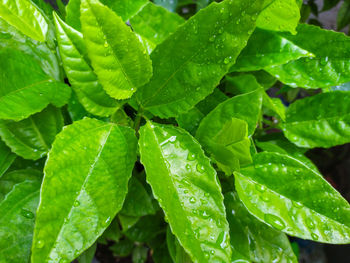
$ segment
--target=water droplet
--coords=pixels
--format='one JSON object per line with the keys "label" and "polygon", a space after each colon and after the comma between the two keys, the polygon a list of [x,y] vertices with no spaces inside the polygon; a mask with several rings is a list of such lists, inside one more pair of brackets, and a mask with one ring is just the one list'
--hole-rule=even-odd
{"label": "water droplet", "polygon": [[206,219],[209,218],[209,214],[205,211],[203,211],[201,215],[202,215],[202,217]]}
{"label": "water droplet", "polygon": [[35,152],[39,151],[37,149],[33,149],[34,153]]}
{"label": "water droplet", "polygon": [[193,197],[192,196],[189,200],[190,203],[195,203],[196,201],[197,200]]}
{"label": "water droplet", "polygon": [[299,202],[293,202],[293,205],[298,208],[302,207],[304,205]]}
{"label": "water droplet", "polygon": [[216,37],[216,35],[214,35],[210,37],[209,40],[210,42],[214,42]]}
{"label": "water droplet", "polygon": [[311,233],[311,236],[313,240],[318,240],[318,235],[314,233]]}
{"label": "water droplet", "polygon": [[104,45],[105,49],[106,48],[109,46],[107,42],[105,42]]}
{"label": "water droplet", "polygon": [[34,218],[34,214],[30,211],[26,209],[21,209],[21,215],[25,217],[26,218],[30,219]]}
{"label": "water droplet", "polygon": [[339,207],[335,207],[337,208],[333,208],[335,209],[332,211],[337,212],[339,211]]}
{"label": "water droplet", "polygon": [[261,185],[257,184],[256,186],[256,190],[260,192],[265,192],[266,191],[266,187],[263,185]]}
{"label": "water droplet", "polygon": [[215,253],[215,251],[214,250],[210,250],[210,254],[214,255]]}
{"label": "water droplet", "polygon": [[242,17],[245,16],[246,12],[244,11],[242,11],[241,14]]}
{"label": "water droplet", "polygon": [[59,263],[68,263],[68,260],[64,258],[61,258],[59,261]]}
{"label": "water droplet", "polygon": [[225,10],[224,8],[221,8],[220,11],[221,14],[223,14]]}
{"label": "water droplet", "polygon": [[36,244],[36,248],[40,248],[39,249],[44,247],[45,244],[43,240],[38,240]]}
{"label": "water droplet", "polygon": [[77,200],[75,200],[73,205],[75,206],[73,207],[78,207],[80,204],[81,203]]}
{"label": "water droplet", "polygon": [[224,64],[229,64],[231,60],[231,57],[226,57],[224,60]]}
{"label": "water droplet", "polygon": [[264,220],[269,224],[275,228],[279,230],[281,230],[285,228],[285,223],[278,217],[272,214],[265,214],[264,216]]}
{"label": "water droplet", "polygon": [[328,57],[326,57],[321,59],[320,60],[320,64],[324,66],[325,65],[328,63]]}
{"label": "water droplet", "polygon": [[173,143],[176,141],[176,136],[171,136],[169,139],[170,142]]}
{"label": "water droplet", "polygon": [[196,168],[199,173],[204,173],[205,169],[204,166],[203,166],[199,164],[197,164]]}
{"label": "water droplet", "polygon": [[189,153],[187,157],[187,160],[191,161],[195,160],[195,154],[191,153]]}
{"label": "water droplet", "polygon": [[191,165],[187,164],[186,165],[185,167],[187,171],[191,171]]}
{"label": "water droplet", "polygon": [[315,225],[312,219],[308,218],[306,220],[306,224],[310,229],[314,229],[315,227]]}

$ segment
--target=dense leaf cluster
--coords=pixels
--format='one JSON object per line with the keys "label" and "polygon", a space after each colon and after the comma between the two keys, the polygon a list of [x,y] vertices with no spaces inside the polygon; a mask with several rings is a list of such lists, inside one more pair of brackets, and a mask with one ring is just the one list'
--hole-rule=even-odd
{"label": "dense leaf cluster", "polygon": [[0,262],[4,263],[82,262],[91,262],[98,243],[108,245],[115,255],[121,257],[131,255],[133,262],[144,262],[150,257],[156,262],[298,262],[287,235],[324,243],[341,244],[350,243],[350,205],[322,176],[315,165],[304,155],[307,150],[317,147],[326,148],[350,142],[350,38],[343,34],[299,22],[301,0],[227,0],[210,4],[204,0],[183,9],[182,17],[175,12],[187,1],[107,0],[70,0],[66,7],[59,0],[56,11],[43,0],[0,0]]}

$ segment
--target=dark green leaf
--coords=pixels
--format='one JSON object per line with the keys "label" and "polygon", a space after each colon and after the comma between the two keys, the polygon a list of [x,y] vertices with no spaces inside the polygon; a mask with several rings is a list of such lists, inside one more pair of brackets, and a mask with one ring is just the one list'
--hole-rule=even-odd
{"label": "dark green leaf", "polygon": [[109,225],[116,214],[122,207],[126,195],[128,182],[136,157],[136,137],[130,128],[115,125],[92,119],[86,118],[65,128],[57,137],[50,152],[44,171],[45,175],[41,190],[40,203],[37,214],[32,251],[32,262],[58,261],[71,261],[93,244]]}
{"label": "dark green leaf", "polygon": [[228,221],[230,225],[231,244],[233,251],[237,251],[242,255],[244,255],[243,259],[247,259],[253,262],[297,262],[297,259],[294,254],[288,239],[286,235],[276,230],[261,222],[250,214],[239,199],[237,194],[233,192],[225,193],[225,203]]}
{"label": "dark green leaf", "polygon": [[146,52],[139,41],[136,36],[120,17],[107,7],[96,0],[82,0],[81,9],[81,16],[82,30],[91,63],[100,82],[107,93],[112,97],[116,99],[125,99],[131,97],[137,88],[147,83],[152,75],[152,64]]}
{"label": "dark green leaf", "polygon": [[167,9],[172,12],[175,12],[178,2],[178,0],[154,0],[154,3],[163,7]]}
{"label": "dark green leaf", "polygon": [[96,251],[97,245],[95,242],[93,245],[81,254],[78,258],[78,262],[81,263],[92,263],[94,256]]}
{"label": "dark green leaf", "polygon": [[167,229],[166,239],[169,252],[170,255],[174,263],[190,263],[192,262],[189,256],[181,246],[179,242],[175,236],[171,233],[171,230],[169,226]]}
{"label": "dark green leaf", "polygon": [[182,129],[170,126],[147,123],[140,131],[140,144],[141,161],[145,167],[147,179],[151,186],[155,197],[159,202],[174,234],[194,262],[228,262],[231,256],[231,251],[229,245],[228,225],[226,220],[221,191],[215,171],[210,164],[209,160],[204,154],[199,144],[186,132]]}
{"label": "dark green leaf", "polygon": [[140,89],[137,97],[143,108],[162,118],[173,117],[190,109],[196,104],[210,94],[219,83],[221,79],[235,62],[236,58],[245,45],[255,27],[255,20],[262,7],[262,0],[234,1],[226,0],[218,4],[213,3],[193,16],[181,26],[152,52],[151,57],[153,63],[154,73],[149,83]]}
{"label": "dark green leaf", "polygon": [[240,173],[235,173],[235,185],[240,198],[249,212],[269,225],[290,235],[321,242],[337,244],[350,243],[350,206],[332,186],[318,173],[294,158],[276,153],[259,153],[254,156],[254,166],[242,169]]}
{"label": "dark green leaf", "polygon": [[[15,159],[16,157],[17,156],[13,153],[11,151],[1,139],[0,141],[0,177],[2,176],[11,165]],[[1,128],[1,124],[0,126]]]}
{"label": "dark green leaf", "polygon": [[333,92],[320,94],[310,97],[298,100],[287,109],[287,113],[286,122],[282,125],[285,136],[292,142],[298,146],[311,148],[316,147],[324,147],[326,148],[350,142],[350,93],[345,91],[335,91]]}
{"label": "dark green leaf", "polygon": [[50,106],[41,112],[33,115],[19,122],[0,120],[0,135],[3,140],[11,149],[15,153],[23,158],[36,160],[41,158],[46,155],[51,147],[51,145],[55,138],[56,134],[60,132],[63,126],[63,118],[60,110],[54,107]]}
{"label": "dark green leaf", "polygon": [[132,254],[132,262],[135,263],[142,263],[146,262],[148,255],[148,248],[143,246],[136,246],[133,251]]}
{"label": "dark green leaf", "polygon": [[14,262],[18,263],[25,262],[29,262],[30,252],[32,241],[35,213],[39,200],[39,196],[41,180],[41,172],[34,170],[26,170],[22,171],[16,171],[6,174],[0,178],[0,261],[6,263]]}
{"label": "dark green leaf", "polygon": [[350,2],[349,0],[345,0],[340,8],[338,12],[337,19],[337,30],[340,30],[347,26],[350,22]]}
{"label": "dark green leaf", "polygon": [[43,15],[39,9],[29,0],[14,0],[10,1],[6,0],[0,0],[0,17],[16,28],[24,34],[38,41],[46,41],[46,34],[48,30],[48,25]]}
{"label": "dark green leaf", "polygon": [[82,34],[66,24],[55,14],[54,16],[55,20],[56,30],[60,53],[66,74],[80,102],[89,113],[99,116],[108,116],[114,113],[122,104],[108,96],[98,81],[97,77],[90,66],[87,57],[87,53]]}
{"label": "dark green leaf", "polygon": [[0,109],[0,119],[10,119],[18,121],[28,117],[33,114],[38,112],[45,108],[50,103],[51,103],[59,107],[64,105],[70,97],[70,88],[66,85],[60,82],[55,81],[53,78],[44,73],[35,59],[31,56],[16,50],[6,49],[2,49],[0,52],[0,61],[1,59],[0,70],[1,73],[0,78]]}

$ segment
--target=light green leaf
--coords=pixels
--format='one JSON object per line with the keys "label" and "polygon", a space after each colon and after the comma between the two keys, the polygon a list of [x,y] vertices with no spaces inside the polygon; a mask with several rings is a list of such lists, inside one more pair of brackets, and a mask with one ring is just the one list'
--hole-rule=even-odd
{"label": "light green leaf", "polygon": [[141,10],[143,6],[147,4],[150,1],[146,0],[101,0],[101,4],[102,3],[110,8],[124,20],[122,21],[126,21],[131,18]]}
{"label": "light green leaf", "polygon": [[286,31],[290,32],[294,35],[296,33],[295,29],[299,23],[300,17],[300,10],[298,5],[295,0],[274,0],[271,4],[266,7],[261,13],[257,21],[257,26],[263,29],[271,30],[276,31]]}
{"label": "light green leaf", "polygon": [[129,21],[134,31],[140,35],[148,40],[157,45],[164,41],[169,35],[176,31],[179,26],[184,23],[184,19],[175,13],[172,13],[161,7],[150,2],[144,6],[140,12]]}
{"label": "light green leaf", "polygon": [[46,34],[48,30],[48,25],[44,17],[39,9],[29,0],[10,0],[12,1],[4,0],[0,0],[0,17],[16,28],[24,34],[30,37],[35,40],[40,41],[46,41]]}
{"label": "light green leaf", "polygon": [[290,244],[288,238],[285,234],[274,229],[261,222],[250,214],[238,197],[237,193],[231,192],[225,193],[225,205],[227,213],[227,217],[230,227],[231,244],[233,251],[238,251],[238,253],[244,256],[243,259],[248,259],[253,262],[261,263],[270,262],[298,262],[294,254]]}
{"label": "light green leaf", "polygon": [[71,261],[92,245],[108,226],[116,214],[122,207],[127,191],[127,186],[136,158],[136,138],[133,131],[129,128],[106,123],[92,119],[86,118],[69,125],[58,135],[51,149],[44,170],[44,178],[41,189],[40,200],[35,226],[31,261],[36,262],[46,262]]}
{"label": "light green leaf", "polygon": [[169,252],[169,253],[174,263],[190,263],[192,262],[189,256],[181,246],[179,242],[176,237],[172,234],[170,227],[167,228],[166,239]]}
{"label": "light green leaf", "polygon": [[201,10],[187,21],[165,40],[155,48],[151,55],[154,73],[149,83],[142,87],[138,93],[137,97],[143,108],[162,118],[173,117],[187,111],[211,93],[231,66],[235,63],[236,58],[245,45],[255,27],[255,20],[262,7],[262,0],[255,1],[251,0],[243,1],[236,1],[226,0],[220,3],[213,3],[206,8]]}
{"label": "light green leaf", "polygon": [[16,49],[21,51],[31,56],[36,59],[39,63],[42,69],[45,73],[53,78],[58,81],[62,79],[62,72],[59,65],[57,54],[54,54],[48,46],[46,42],[39,42],[32,39],[23,34],[15,28],[7,23],[7,22],[0,18],[0,46],[5,49],[6,48]]}
{"label": "light green leaf", "polygon": [[128,216],[139,217],[155,213],[156,211],[153,205],[152,200],[148,193],[140,181],[136,177],[132,177],[129,182],[129,186],[127,195],[122,209],[120,213]]}
{"label": "light green leaf", "polygon": [[54,107],[50,106],[41,112],[33,115],[21,121],[17,122],[9,120],[0,120],[0,135],[2,139],[11,149],[16,154],[26,159],[38,160],[47,154],[55,138],[56,134],[60,132],[63,126],[63,117],[60,110]]}
{"label": "light green leaf", "polygon": [[196,134],[196,136],[200,141],[204,141],[213,138],[222,130],[222,126],[228,121],[234,118],[240,119],[246,121],[248,125],[248,135],[252,135],[256,127],[261,109],[262,103],[262,89],[256,89],[255,91],[251,92],[241,95],[236,96],[227,100],[220,104],[204,118],[200,124]]}
{"label": "light green leaf", "polygon": [[35,213],[39,200],[39,196],[41,180],[41,172],[34,170],[22,170],[5,174],[0,180],[0,262],[4,263],[8,263],[12,262],[21,263],[29,262],[30,252],[32,241]]}
{"label": "light green leaf", "polygon": [[200,146],[187,132],[179,128],[171,126],[148,123],[140,129],[140,139],[139,143],[141,156],[141,161],[145,168],[147,180],[151,186],[154,194],[164,212],[172,231],[194,262],[229,262],[231,252],[229,244],[228,225],[226,218],[220,186],[215,172]]}
{"label": "light green leaf", "polygon": [[239,72],[260,70],[266,67],[274,66],[284,64],[290,61],[298,59],[302,57],[311,57],[313,56],[309,51],[305,50],[286,38],[285,38],[283,34],[279,34],[274,32],[257,28],[254,32],[249,40],[247,45],[239,55],[235,64],[231,67],[230,71],[239,71]]}
{"label": "light green leaf", "polygon": [[[149,2],[146,0],[101,0],[101,4],[102,3],[110,8],[125,21],[133,17],[142,7]],[[66,7],[67,16],[66,14],[66,23],[74,28],[79,31],[81,31],[80,8],[81,0],[69,0],[68,4]]]}
{"label": "light green leaf", "polygon": [[290,235],[321,242],[337,244],[350,243],[350,206],[344,198],[318,173],[294,158],[276,153],[259,153],[254,156],[254,166],[242,169],[240,173],[235,173],[235,186],[240,198],[249,212],[262,221],[273,227]]}
{"label": "light green leaf", "polygon": [[60,82],[55,81],[52,77],[46,75],[37,62],[33,57],[16,50],[6,49],[2,49],[0,52],[0,72],[3,72],[0,76],[0,119],[11,119],[17,121],[21,120],[43,109],[50,103],[51,103],[59,107],[64,105],[70,97],[70,88],[66,85]]}
{"label": "light green leaf", "polygon": [[91,63],[100,82],[107,93],[112,97],[116,99],[125,99],[131,97],[137,88],[147,83],[152,75],[152,70],[151,61],[136,36],[126,24],[122,20],[122,19],[111,10],[96,0],[82,0],[81,9],[81,16],[82,30]]}
{"label": "light green leaf", "polygon": [[[15,159],[16,157],[17,156],[13,153],[11,151],[1,139],[0,141],[0,177],[2,176],[11,165]],[[0,126],[1,128],[1,124]]]}
{"label": "light green leaf", "polygon": [[298,100],[290,105],[287,111],[286,121],[282,126],[285,136],[293,143],[300,147],[314,148],[315,147],[322,147],[326,148],[347,143],[350,142],[350,93],[345,91],[333,91],[335,92],[317,94],[317,95]]}
{"label": "light green leaf", "polygon": [[99,116],[108,116],[114,113],[122,104],[108,96],[98,81],[97,77],[90,66],[87,57],[87,53],[82,34],[66,24],[55,14],[54,16],[56,28],[56,33],[61,57],[66,74],[80,102],[89,113]]}
{"label": "light green leaf", "polygon": [[223,102],[229,98],[227,96],[217,88],[216,88],[213,93],[206,97],[205,99],[201,101],[194,107],[187,112],[183,113],[176,117],[176,120],[181,128],[183,128],[189,132],[194,135],[199,125],[201,120],[211,111],[219,104]]}
{"label": "light green leaf", "polygon": [[297,33],[295,36],[285,33],[280,33],[287,39],[303,49],[307,50],[316,56],[313,58],[301,58],[283,65],[275,66],[265,69],[271,74],[277,78],[282,82],[292,87],[317,88],[321,88],[338,85],[350,81],[350,38],[342,33],[335,32],[330,30],[325,30],[315,26],[304,24],[300,24],[297,29]]}

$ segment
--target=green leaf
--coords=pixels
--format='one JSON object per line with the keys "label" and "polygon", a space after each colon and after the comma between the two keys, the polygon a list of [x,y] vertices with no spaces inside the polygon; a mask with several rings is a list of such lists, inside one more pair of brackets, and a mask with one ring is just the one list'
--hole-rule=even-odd
{"label": "green leaf", "polygon": [[110,8],[124,20],[122,21],[126,21],[131,18],[136,14],[140,11],[139,10],[149,2],[148,0],[101,0],[101,4],[102,3]]}
{"label": "green leaf", "polygon": [[326,11],[331,9],[337,5],[340,1],[341,0],[324,0],[323,2],[323,6],[322,11]]}
{"label": "green leaf", "polygon": [[160,233],[164,232],[165,230],[165,223],[160,213],[159,213],[155,215],[148,215],[140,218],[135,224],[125,231],[124,232],[125,236],[134,241],[140,242],[144,242],[148,241],[153,238]]}
{"label": "green leaf", "polygon": [[349,0],[345,0],[341,6],[338,12],[337,19],[337,30],[340,30],[347,26],[350,22],[350,2]]}
{"label": "green leaf", "polygon": [[146,190],[138,179],[134,177],[132,177],[129,182],[129,189],[122,209],[120,213],[128,216],[139,217],[155,213],[156,212],[152,202],[152,198],[151,198]]}
{"label": "green leaf", "polygon": [[161,7],[150,2],[144,6],[140,12],[129,21],[134,31],[140,35],[148,40],[157,45],[164,41],[169,35],[176,31],[179,26],[184,23],[184,19],[175,13],[172,13]]}
{"label": "green leaf", "polygon": [[97,77],[90,66],[87,57],[87,53],[82,34],[66,24],[55,14],[54,16],[56,28],[56,33],[61,57],[66,74],[80,102],[89,113],[99,116],[108,116],[114,113],[122,104],[108,96],[98,81]]}
{"label": "green leaf", "polygon": [[263,69],[266,67],[274,66],[284,64],[290,61],[298,59],[302,57],[311,57],[313,56],[309,51],[305,50],[288,39],[282,34],[280,34],[270,31],[257,28],[254,32],[249,40],[247,45],[239,55],[235,64],[231,67],[230,71],[237,71],[241,72],[246,71],[253,71]]}
{"label": "green leaf", "polygon": [[0,17],[16,28],[24,34],[30,37],[35,40],[40,41],[45,41],[48,29],[48,25],[44,17],[39,9],[29,0],[14,0],[10,1],[6,0],[0,0]]}
{"label": "green leaf", "polygon": [[335,92],[317,94],[317,95],[298,100],[290,105],[287,110],[286,123],[284,123],[282,127],[285,135],[290,141],[300,147],[305,147],[309,148],[320,147],[328,148],[334,146],[344,144],[350,142],[350,93],[345,91],[333,91]]}
{"label": "green leaf", "polygon": [[124,232],[129,229],[133,226],[139,221],[140,217],[128,216],[122,214],[118,214],[118,216],[122,229]]}
{"label": "green leaf", "polygon": [[62,78],[61,74],[62,72],[59,65],[57,54],[54,54],[48,46],[46,42],[38,42],[28,37],[9,24],[5,21],[0,18],[0,46],[5,49],[6,48],[16,49],[21,51],[31,56],[36,59],[39,63],[43,71],[48,75],[52,76],[56,80],[61,80]]}
{"label": "green leaf", "polygon": [[[13,153],[11,151],[1,139],[0,142],[0,177],[4,174],[11,165],[16,158],[16,155]],[[1,124],[0,126],[1,128]]]}
{"label": "green leaf", "polygon": [[263,29],[271,30],[276,31],[286,31],[290,32],[294,35],[296,33],[295,29],[299,23],[300,17],[300,12],[299,7],[295,0],[275,0],[265,8],[261,13],[257,21],[257,26]]}
{"label": "green leaf", "polygon": [[249,212],[262,221],[273,227],[290,235],[325,243],[341,244],[350,242],[350,206],[332,186],[318,173],[292,157],[275,153],[259,153],[254,156],[254,166],[242,169],[240,173],[235,173],[235,186],[240,198]]}
{"label": "green leaf", "polygon": [[135,263],[143,263],[147,261],[148,253],[148,248],[144,246],[140,245],[135,247],[132,253],[132,262]]}
{"label": "green leaf", "polygon": [[229,262],[231,255],[229,244],[228,225],[226,218],[220,186],[215,172],[200,146],[189,134],[182,129],[166,125],[148,123],[140,129],[140,139],[139,143],[141,156],[141,161],[145,168],[147,180],[151,186],[155,197],[163,210],[173,232],[194,262]]}
{"label": "green leaf", "polygon": [[93,245],[81,254],[78,258],[78,262],[81,263],[92,263],[94,256],[96,251],[97,245],[95,242]]}
{"label": "green leaf", "polygon": [[196,134],[196,136],[200,141],[204,141],[213,138],[221,131],[222,127],[225,123],[233,118],[241,119],[248,123],[248,135],[252,135],[256,127],[261,109],[262,103],[262,89],[256,89],[255,91],[241,95],[236,96],[227,100],[220,104],[204,118],[200,124]]}
{"label": "green leaf", "polygon": [[[102,3],[110,8],[125,21],[133,17],[142,7],[149,2],[146,0],[101,0],[101,4]],[[73,27],[73,28],[81,32],[80,9],[81,0],[69,0],[68,4],[66,8],[67,15],[66,16],[66,23]]]}
{"label": "green leaf", "polygon": [[51,145],[55,138],[56,134],[60,132],[63,126],[63,117],[60,110],[54,107],[50,106],[41,112],[33,115],[19,122],[12,121],[0,120],[0,135],[2,139],[11,149],[16,154],[26,159],[36,160],[41,158],[46,155],[51,147]]}
{"label": "green leaf", "polygon": [[189,256],[181,246],[179,242],[175,236],[171,233],[171,230],[169,226],[167,229],[166,239],[169,252],[170,255],[174,263],[190,263],[192,262]]}
{"label": "green leaf", "polygon": [[111,10],[96,0],[82,0],[81,9],[81,16],[82,30],[88,53],[93,68],[107,94],[116,99],[125,99],[131,97],[137,88],[147,83],[152,75],[152,69],[151,62],[148,55],[135,35],[131,30],[122,20],[122,19]]}
{"label": "green leaf", "polygon": [[34,239],[32,249],[32,262],[56,261],[71,261],[92,245],[108,226],[116,214],[122,207],[127,191],[127,186],[136,158],[136,138],[133,131],[129,128],[106,123],[92,119],[86,118],[69,125],[58,135],[51,149],[44,170],[44,178],[41,189],[40,200],[34,231]]}
{"label": "green leaf", "polygon": [[120,241],[115,243],[115,244],[108,248],[113,252],[114,255],[121,257],[125,257],[129,255],[132,251],[134,246],[134,244],[131,240],[127,239],[124,239]]}
{"label": "green leaf", "polygon": [[227,96],[217,88],[216,88],[213,93],[206,97],[205,99],[201,101],[194,107],[187,112],[183,113],[176,117],[176,120],[181,128],[183,128],[188,131],[193,135],[194,135],[199,125],[201,120],[211,111],[219,104],[223,102],[229,98]]}
{"label": "green leaf", "polygon": [[225,203],[228,221],[230,225],[231,244],[233,251],[237,251],[242,255],[244,255],[243,259],[248,259],[253,262],[298,262],[296,258],[286,235],[278,231],[277,231],[263,223],[250,214],[238,197],[237,193],[231,192],[225,193]]}
{"label": "green leaf", "polygon": [[7,49],[2,49],[0,52],[0,72],[2,72],[0,79],[0,108],[2,109],[0,112],[0,119],[11,119],[17,121],[21,120],[43,109],[50,103],[51,103],[59,107],[64,105],[70,97],[70,88],[66,85],[60,82],[55,81],[53,78],[44,73],[35,59],[31,56],[15,50]]}
{"label": "green leaf", "polygon": [[172,12],[175,12],[176,8],[178,4],[178,0],[154,0],[154,3],[163,7],[167,9]]}
{"label": "green leaf", "polygon": [[236,58],[245,45],[255,27],[255,20],[262,7],[262,1],[236,1],[226,0],[220,3],[213,3],[206,8],[201,10],[187,21],[165,40],[152,52],[151,57],[153,64],[154,73],[149,83],[142,87],[138,93],[137,97],[143,108],[162,118],[173,117],[187,111],[210,94],[219,83],[221,79],[235,62]]}
{"label": "green leaf", "polygon": [[[39,200],[39,196],[41,180],[41,172],[34,170],[23,170],[5,174],[0,180],[0,256],[0,261],[5,263],[8,262],[29,262],[30,252],[32,241],[35,213]],[[2,187],[6,185],[10,187]]]}
{"label": "green leaf", "polygon": [[275,66],[264,69],[277,78],[282,82],[292,87],[317,88],[321,88],[338,85],[350,81],[350,38],[342,33],[335,32],[330,30],[325,30],[315,26],[304,24],[300,24],[297,29],[297,34],[294,36],[286,33],[281,35],[303,49],[307,50],[316,56],[313,58],[301,58],[283,65]]}

